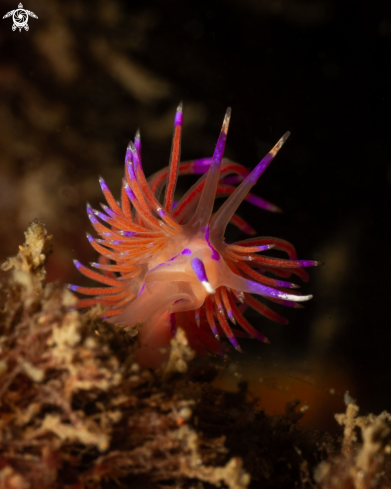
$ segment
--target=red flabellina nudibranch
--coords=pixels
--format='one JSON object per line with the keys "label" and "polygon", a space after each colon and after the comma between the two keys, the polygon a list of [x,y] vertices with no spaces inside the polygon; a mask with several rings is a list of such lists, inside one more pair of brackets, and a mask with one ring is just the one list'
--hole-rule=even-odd
{"label": "red flabellina nudibranch", "polygon": [[[92,288],[70,285],[71,290],[93,297],[79,300],[77,307],[84,308],[103,303],[106,310],[104,317],[111,322],[127,326],[140,325],[137,361],[144,366],[157,366],[164,357],[160,350],[167,346],[177,327],[185,329],[190,345],[200,353],[204,351],[221,352],[220,336],[225,335],[236,349],[241,350],[236,338],[242,336],[255,338],[265,342],[269,341],[247,321],[243,314],[248,306],[272,320],[284,324],[288,321],[253,296],[260,296],[266,300],[292,307],[299,307],[298,303],[311,299],[312,295],[299,295],[295,290],[298,286],[285,280],[293,273],[305,281],[309,279],[303,268],[318,265],[317,261],[297,260],[295,248],[289,243],[281,239],[266,237],[254,237],[230,245],[223,240],[228,223],[232,223],[249,235],[255,235],[254,230],[235,213],[243,199],[265,210],[278,210],[275,206],[249,192],[290,135],[288,131],[251,172],[241,165],[223,158],[231,111],[227,109],[213,157],[181,163],[182,103],[175,115],[173,143],[169,165],[146,179],[141,164],[141,141],[138,131],[134,141],[129,143],[125,158],[125,175],[122,185],[120,202],[116,201],[102,178],[100,184],[108,205],[101,204],[104,213],[87,206],[88,216],[100,239],[87,235],[89,242],[100,255],[99,262],[90,264],[100,272],[87,268],[75,259],[75,265],[82,274],[104,285]],[[173,202],[178,175],[197,174],[202,175],[177,203]],[[272,248],[286,252],[289,259],[276,258],[259,254]],[[213,215],[215,198],[222,196],[229,197]]]}

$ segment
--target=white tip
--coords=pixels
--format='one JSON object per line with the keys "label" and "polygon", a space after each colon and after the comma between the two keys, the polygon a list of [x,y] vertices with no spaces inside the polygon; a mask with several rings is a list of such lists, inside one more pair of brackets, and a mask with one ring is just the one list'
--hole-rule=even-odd
{"label": "white tip", "polygon": [[132,152],[136,152],[137,151],[135,146],[133,142],[131,140],[128,145],[128,150],[129,148]]}
{"label": "white tip", "polygon": [[313,298],[313,295],[299,295],[287,294],[282,295],[279,296],[280,299],[288,300],[292,301],[299,302],[307,301]]}
{"label": "white tip", "polygon": [[211,285],[210,283],[206,281],[203,281],[201,282],[205,289],[209,294],[214,294],[216,291]]}

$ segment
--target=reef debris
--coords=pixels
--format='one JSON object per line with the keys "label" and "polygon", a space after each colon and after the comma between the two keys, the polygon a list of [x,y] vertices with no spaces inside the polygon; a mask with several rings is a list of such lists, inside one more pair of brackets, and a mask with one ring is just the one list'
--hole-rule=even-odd
{"label": "reef debris", "polygon": [[[0,488],[88,487],[103,487],[105,481],[145,475],[150,482],[173,481],[179,485],[192,478],[215,484],[223,483],[231,489],[245,489],[250,480],[239,457],[227,458],[222,465],[209,464],[216,459],[216,451],[227,454],[223,440],[205,440],[189,425],[195,400],[186,400],[176,393],[176,383],[168,384],[152,372],[142,369],[132,361],[132,352],[135,348],[134,335],[98,319],[102,312],[100,305],[82,316],[73,307],[77,299],[65,286],[45,283],[45,264],[51,249],[51,237],[41,223],[34,222],[25,233],[26,239],[17,256],[7,260],[2,268],[11,272],[3,282],[2,293],[4,300],[0,330]],[[186,340],[180,335],[176,340],[179,346],[166,370],[186,370]]]}
{"label": "reef debris", "polygon": [[45,265],[51,250],[52,239],[41,222],[33,222],[25,234],[26,238],[17,255],[3,263],[0,292],[1,304],[0,327],[0,489],[16,489],[141,487],[150,489],[222,487],[232,489],[258,488],[380,489],[391,487],[390,466],[390,414],[358,416],[358,405],[346,395],[347,413],[336,415],[337,420],[345,431],[341,440],[326,433],[300,427],[299,420],[303,413],[297,409],[299,401],[288,403],[285,415],[269,416],[255,408],[255,400],[249,402],[247,384],[241,383],[237,393],[223,392],[209,382],[218,374],[219,364],[195,358],[183,331],[178,329],[166,365],[158,370],[143,369],[135,362],[133,353],[137,347],[137,331],[101,321],[102,306],[95,306],[82,316],[74,307],[77,299],[64,285],[45,282]]}

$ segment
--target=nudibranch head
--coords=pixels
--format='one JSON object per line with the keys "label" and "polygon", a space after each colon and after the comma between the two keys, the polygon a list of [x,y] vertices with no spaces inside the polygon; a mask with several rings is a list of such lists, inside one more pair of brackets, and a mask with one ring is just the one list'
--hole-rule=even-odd
{"label": "nudibranch head", "polygon": [[[293,273],[305,280],[309,279],[303,268],[318,265],[316,261],[298,260],[294,246],[281,239],[266,237],[255,237],[232,244],[225,243],[224,236],[228,223],[232,223],[248,234],[254,235],[253,229],[235,213],[243,199],[263,209],[277,211],[277,207],[249,192],[288,138],[287,132],[251,172],[239,164],[223,158],[230,117],[230,108],[226,112],[213,157],[181,163],[180,158],[182,123],[182,103],[175,116],[173,141],[169,165],[146,180],[141,163],[141,141],[138,131],[134,142],[129,143],[125,158],[125,174],[122,185],[120,202],[116,201],[102,177],[99,181],[108,206],[101,204],[103,212],[94,209],[87,203],[88,216],[100,239],[87,235],[89,242],[100,255],[99,262],[90,264],[99,271],[92,270],[75,261],[76,266],[82,274],[104,285],[97,287],[69,286],[72,290],[93,297],[79,300],[78,307],[83,308],[98,304],[106,306],[105,318],[114,323],[130,326],[141,323],[138,362],[148,365],[160,364],[159,349],[167,346],[178,324],[186,330],[191,346],[200,352],[204,351],[221,352],[220,335],[225,335],[236,349],[241,350],[236,337],[243,336],[252,337],[267,342],[266,338],[248,323],[243,313],[248,306],[272,320],[285,324],[286,320],[257,299],[253,295],[291,307],[310,299],[312,295],[300,295],[295,290],[298,286],[285,280]],[[178,175],[201,174],[200,178],[177,203],[173,202]],[[287,260],[260,254],[272,248],[287,252]],[[223,205],[213,214],[215,198],[229,196]]]}

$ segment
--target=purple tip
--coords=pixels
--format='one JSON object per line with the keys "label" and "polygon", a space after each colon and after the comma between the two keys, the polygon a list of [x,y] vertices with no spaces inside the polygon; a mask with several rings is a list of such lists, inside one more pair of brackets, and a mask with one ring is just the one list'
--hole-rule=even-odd
{"label": "purple tip", "polygon": [[69,283],[68,288],[71,290],[75,292],[77,292],[79,288],[80,287],[76,285],[72,285],[70,284]]}
{"label": "purple tip", "polygon": [[289,131],[283,135],[277,143],[272,149],[258,164],[253,170],[247,178],[249,182],[255,183],[259,178],[279,151],[290,135]]}
{"label": "purple tip", "polygon": [[102,190],[103,191],[108,190],[108,187],[106,183],[102,177],[100,175],[99,180],[99,182],[101,186]]}
{"label": "purple tip", "polygon": [[240,346],[237,341],[235,336],[233,334],[229,336],[228,337],[228,338],[230,342],[236,350],[240,351],[241,353],[241,349]]}
{"label": "purple tip", "polygon": [[200,328],[200,311],[199,309],[195,311],[195,320],[198,328],[199,326]]}
{"label": "purple tip", "polygon": [[247,223],[244,223],[238,228],[246,234],[251,235],[255,235],[256,233],[255,229]]}
{"label": "purple tip", "polygon": [[174,126],[181,126],[183,122],[183,105],[181,101],[177,109],[174,122]]}
{"label": "purple tip", "polygon": [[75,267],[79,270],[82,266],[82,265],[79,261],[75,259],[76,260],[73,260]]}
{"label": "purple tip", "polygon": [[100,218],[101,220],[106,221],[109,219],[107,215],[103,213],[96,210],[93,210],[94,215]]}
{"label": "purple tip", "polygon": [[192,253],[190,249],[186,248],[180,253],[183,255],[191,255],[191,253]]}
{"label": "purple tip", "polygon": [[135,135],[134,144],[139,154],[141,154],[141,138],[139,129],[138,128]]}
{"label": "purple tip", "polygon": [[132,141],[130,141],[127,147],[125,157],[125,164],[131,165],[130,164],[132,163],[133,159],[132,151],[131,147]]}
{"label": "purple tip", "polygon": [[136,232],[126,231],[119,231],[118,234],[122,235],[120,236],[129,237],[133,237],[137,234]]}
{"label": "purple tip", "polygon": [[194,258],[192,261],[191,265],[197,277],[200,282],[209,282],[208,280],[203,262],[198,258]]}
{"label": "purple tip", "polygon": [[220,341],[220,337],[215,323],[213,322],[210,326],[212,332],[214,336],[217,341]]}
{"label": "purple tip", "polygon": [[91,206],[87,203],[87,213],[88,217],[93,224],[94,222],[94,224],[99,222],[96,217],[94,213],[94,211]]}
{"label": "purple tip", "polygon": [[130,179],[135,180],[136,180],[136,178],[134,170],[133,163],[132,161],[128,161],[127,163],[127,167]]}
{"label": "purple tip", "polygon": [[245,200],[258,207],[268,211],[275,212],[282,212],[280,208],[256,195],[249,193],[246,198]]}
{"label": "purple tip", "polygon": [[90,243],[94,241],[94,238],[88,233],[86,233],[86,236],[88,240]]}
{"label": "purple tip", "polygon": [[322,264],[321,262],[309,260],[298,260],[302,267],[305,267],[318,266]]}
{"label": "purple tip", "polygon": [[194,161],[192,167],[193,165],[193,173],[196,174],[203,174],[207,172],[213,160],[212,158],[202,158],[204,159],[199,159]]}
{"label": "purple tip", "polygon": [[259,249],[257,250],[258,252],[265,251],[271,249],[275,247],[275,244],[266,244],[268,245],[263,245],[256,247]]}
{"label": "purple tip", "polygon": [[128,149],[127,147],[128,151],[130,149],[131,152],[134,153],[137,151],[137,150],[133,142],[131,140],[128,145]]}
{"label": "purple tip", "polygon": [[266,343],[270,343],[268,339],[262,334],[259,332],[257,332],[254,336],[254,338],[261,341]]}
{"label": "purple tip", "polygon": [[216,163],[220,164],[223,157],[227,135],[231,114],[231,109],[232,108],[228,107],[224,119],[222,129],[219,136],[215,149],[213,157],[213,162],[212,166],[216,166]]}
{"label": "purple tip", "polygon": [[135,195],[126,181],[124,184],[124,188],[127,195],[131,201],[132,201],[136,199]]}

